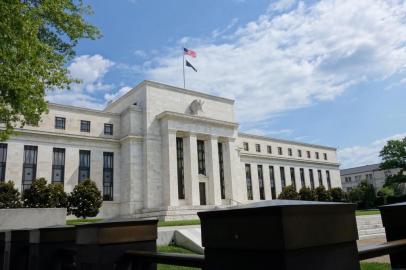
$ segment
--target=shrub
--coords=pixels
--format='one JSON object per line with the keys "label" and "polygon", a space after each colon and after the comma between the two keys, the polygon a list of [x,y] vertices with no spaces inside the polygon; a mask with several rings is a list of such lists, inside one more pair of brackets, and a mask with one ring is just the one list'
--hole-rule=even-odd
{"label": "shrub", "polygon": [[319,201],[325,201],[323,202],[331,201],[331,199],[330,195],[326,190],[324,186],[320,186],[315,189],[316,200]]}
{"label": "shrub", "polygon": [[384,205],[388,203],[387,198],[395,195],[395,190],[392,188],[394,187],[384,186],[377,192],[377,197],[375,201],[375,205],[377,206]]}
{"label": "shrub", "polygon": [[346,198],[345,193],[341,188],[337,187],[335,188],[333,188],[329,191],[328,192],[331,198],[331,201],[336,202],[342,202],[346,201]]}
{"label": "shrub", "polygon": [[97,215],[102,204],[102,198],[101,193],[98,189],[95,183],[89,179],[78,184],[74,189],[69,198],[70,212],[79,218],[93,217]]}
{"label": "shrub", "polygon": [[11,181],[7,181],[9,182],[1,182],[0,185],[0,208],[17,208],[21,207],[20,194],[20,192],[14,187],[14,183]]}
{"label": "shrub", "polygon": [[291,185],[290,185],[283,188],[281,193],[279,194],[278,199],[291,200],[297,200],[299,199],[299,195],[296,190],[296,188]]}
{"label": "shrub", "polygon": [[30,188],[24,191],[23,196],[23,202],[25,207],[34,208],[46,208],[51,207],[50,204],[50,191],[47,185],[47,182],[45,178],[38,178],[32,182],[32,184]]}
{"label": "shrub", "polygon": [[372,184],[368,184],[366,181],[362,181],[356,188],[352,189],[349,193],[349,198],[351,202],[356,203],[359,209],[364,209],[373,208],[375,205],[376,197],[375,190]]}
{"label": "shrub", "polygon": [[310,201],[314,201],[316,198],[314,190],[311,189],[307,187],[302,187],[299,192],[299,196],[300,200]]}
{"label": "shrub", "polygon": [[387,199],[387,204],[391,204],[395,203],[406,202],[406,195],[403,195],[399,196],[388,196]]}
{"label": "shrub", "polygon": [[68,208],[68,196],[66,192],[64,190],[64,186],[61,184],[50,184],[48,185],[49,193],[49,203],[50,207],[59,208]]}

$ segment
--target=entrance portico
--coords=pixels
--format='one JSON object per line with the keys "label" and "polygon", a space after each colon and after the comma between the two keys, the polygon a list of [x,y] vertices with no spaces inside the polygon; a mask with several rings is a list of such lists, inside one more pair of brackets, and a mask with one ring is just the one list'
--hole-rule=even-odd
{"label": "entrance portico", "polygon": [[[205,203],[209,205],[221,205],[225,203],[229,204],[235,199],[233,195],[231,182],[233,171],[238,170],[238,163],[233,163],[233,159],[237,160],[237,152],[234,144],[237,131],[238,124],[230,122],[216,120],[194,115],[189,115],[172,112],[164,112],[157,117],[161,122],[162,143],[163,147],[162,151],[163,155],[162,159],[165,188],[164,195],[164,202],[169,206],[180,206],[185,205],[194,206],[201,205]],[[222,185],[224,189],[223,199],[221,193]],[[222,176],[220,176],[220,165],[223,171]],[[222,163],[220,163],[219,155],[221,155]],[[222,148],[219,153],[219,146]]]}

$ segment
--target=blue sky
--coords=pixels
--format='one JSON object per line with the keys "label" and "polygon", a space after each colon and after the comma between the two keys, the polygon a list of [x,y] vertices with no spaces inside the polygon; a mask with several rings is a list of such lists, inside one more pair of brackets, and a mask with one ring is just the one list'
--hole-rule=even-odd
{"label": "blue sky", "polygon": [[405,75],[406,53],[406,5],[405,1],[363,0],[352,1],[342,0],[304,1],[288,0],[273,1],[257,0],[199,1],[118,0],[114,1],[84,1],[93,7],[94,14],[87,19],[100,28],[103,37],[94,41],[81,41],[77,48],[77,56],[68,66],[73,77],[80,78],[83,83],[73,86],[72,91],[56,91],[48,93],[48,99],[53,102],[103,109],[107,101],[118,97],[146,78],[178,86],[182,86],[182,46],[196,50],[198,57],[189,61],[198,69],[197,73],[187,68],[187,88],[235,99],[236,103],[236,113],[242,131],[275,137],[338,147],[338,153],[343,168],[379,162],[378,153],[388,139],[406,136],[406,79]]}

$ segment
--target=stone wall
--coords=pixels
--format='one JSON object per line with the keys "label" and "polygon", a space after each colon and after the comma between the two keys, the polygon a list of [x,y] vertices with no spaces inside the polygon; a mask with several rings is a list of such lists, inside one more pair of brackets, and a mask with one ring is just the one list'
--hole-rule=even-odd
{"label": "stone wall", "polygon": [[66,225],[66,220],[67,210],[64,208],[20,208],[16,209],[0,209],[0,230],[9,230],[38,228],[59,225]]}

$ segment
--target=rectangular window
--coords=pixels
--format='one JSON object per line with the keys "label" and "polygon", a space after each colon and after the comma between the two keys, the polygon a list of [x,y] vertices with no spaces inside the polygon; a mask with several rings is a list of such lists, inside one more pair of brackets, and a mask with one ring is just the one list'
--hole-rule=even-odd
{"label": "rectangular window", "polygon": [[176,138],[177,154],[177,168],[178,188],[178,199],[185,199],[184,179],[184,159],[183,142],[183,138],[178,137]]}
{"label": "rectangular window", "polygon": [[107,135],[113,135],[113,124],[111,124],[105,123],[104,126],[104,134]]}
{"label": "rectangular window", "polygon": [[245,151],[249,151],[249,146],[248,142],[244,142],[243,145],[243,147]]}
{"label": "rectangular window", "polygon": [[253,200],[252,182],[251,177],[251,168],[250,164],[245,164],[246,179],[247,191],[248,200]]}
{"label": "rectangular window", "polygon": [[300,168],[300,175],[301,183],[301,187],[305,187],[306,186],[305,181],[305,176],[304,169],[302,168]]}
{"label": "rectangular window", "polygon": [[23,168],[22,181],[22,189],[23,193],[26,189],[29,189],[32,183],[35,179],[36,178],[37,162],[37,157],[38,147],[36,146],[31,146],[25,145],[24,148]]}
{"label": "rectangular window", "polygon": [[205,144],[203,140],[197,140],[197,144],[198,160],[198,173],[204,175],[206,175],[205,164]]}
{"label": "rectangular window", "polygon": [[260,200],[265,200],[265,191],[264,186],[263,173],[263,169],[262,165],[257,165],[258,175],[259,186]]}
{"label": "rectangular window", "polygon": [[328,190],[331,190],[332,186],[331,188],[331,181],[330,174],[329,170],[326,170],[326,174],[327,180]]}
{"label": "rectangular window", "polygon": [[224,171],[224,167],[223,150],[222,143],[218,143],[218,148],[219,164],[220,182],[221,194],[221,198],[224,199],[225,199],[225,182]]}
{"label": "rectangular window", "polygon": [[90,121],[82,120],[81,119],[80,131],[83,132],[90,132]]}
{"label": "rectangular window", "polygon": [[311,152],[309,151],[307,151],[307,158],[311,158]]}
{"label": "rectangular window", "polygon": [[294,167],[290,167],[290,171],[291,181],[292,186],[296,189],[296,184],[295,171]]}
{"label": "rectangular window", "polygon": [[78,181],[80,182],[90,178],[90,151],[86,150],[80,150],[79,153],[79,176]]}
{"label": "rectangular window", "polygon": [[280,167],[281,184],[281,185],[283,189],[286,185],[286,180],[284,167]]}
{"label": "rectangular window", "polygon": [[282,149],[282,147],[278,147],[278,154],[281,155],[283,154]]}
{"label": "rectangular window", "polygon": [[267,152],[270,154],[272,154],[272,148],[269,144],[267,147]]}
{"label": "rectangular window", "polygon": [[61,148],[53,148],[53,154],[52,173],[52,183],[59,184],[64,184],[64,176],[65,156],[65,149]]}
{"label": "rectangular window", "polygon": [[325,160],[329,159],[327,157],[327,153],[324,153],[323,156],[324,156],[324,160]]}
{"label": "rectangular window", "polygon": [[55,117],[55,128],[58,129],[65,129],[65,125],[66,119],[63,117]]}
{"label": "rectangular window", "polygon": [[261,152],[261,149],[260,144],[256,144],[255,147],[256,145],[256,152]]}
{"label": "rectangular window", "polygon": [[318,173],[319,186],[323,186],[322,171],[320,170],[317,171]]}
{"label": "rectangular window", "polygon": [[290,148],[288,148],[288,155],[291,156],[292,156],[292,149]]}
{"label": "rectangular window", "polygon": [[270,180],[271,191],[272,199],[276,199],[276,192],[275,181],[274,170],[274,166],[269,166]]}
{"label": "rectangular window", "polygon": [[298,157],[302,157],[302,150],[298,149]]}
{"label": "rectangular window", "polygon": [[113,199],[113,188],[114,160],[114,153],[108,152],[104,152],[103,155],[103,200],[106,201],[112,201]]}
{"label": "rectangular window", "polygon": [[5,181],[6,159],[7,161],[7,144],[1,143],[0,144],[0,182],[4,182]]}
{"label": "rectangular window", "polygon": [[315,155],[316,159],[319,159],[319,152],[315,152]]}
{"label": "rectangular window", "polygon": [[310,181],[311,189],[314,189],[315,188],[314,177],[313,170],[311,169],[309,169],[309,173]]}

